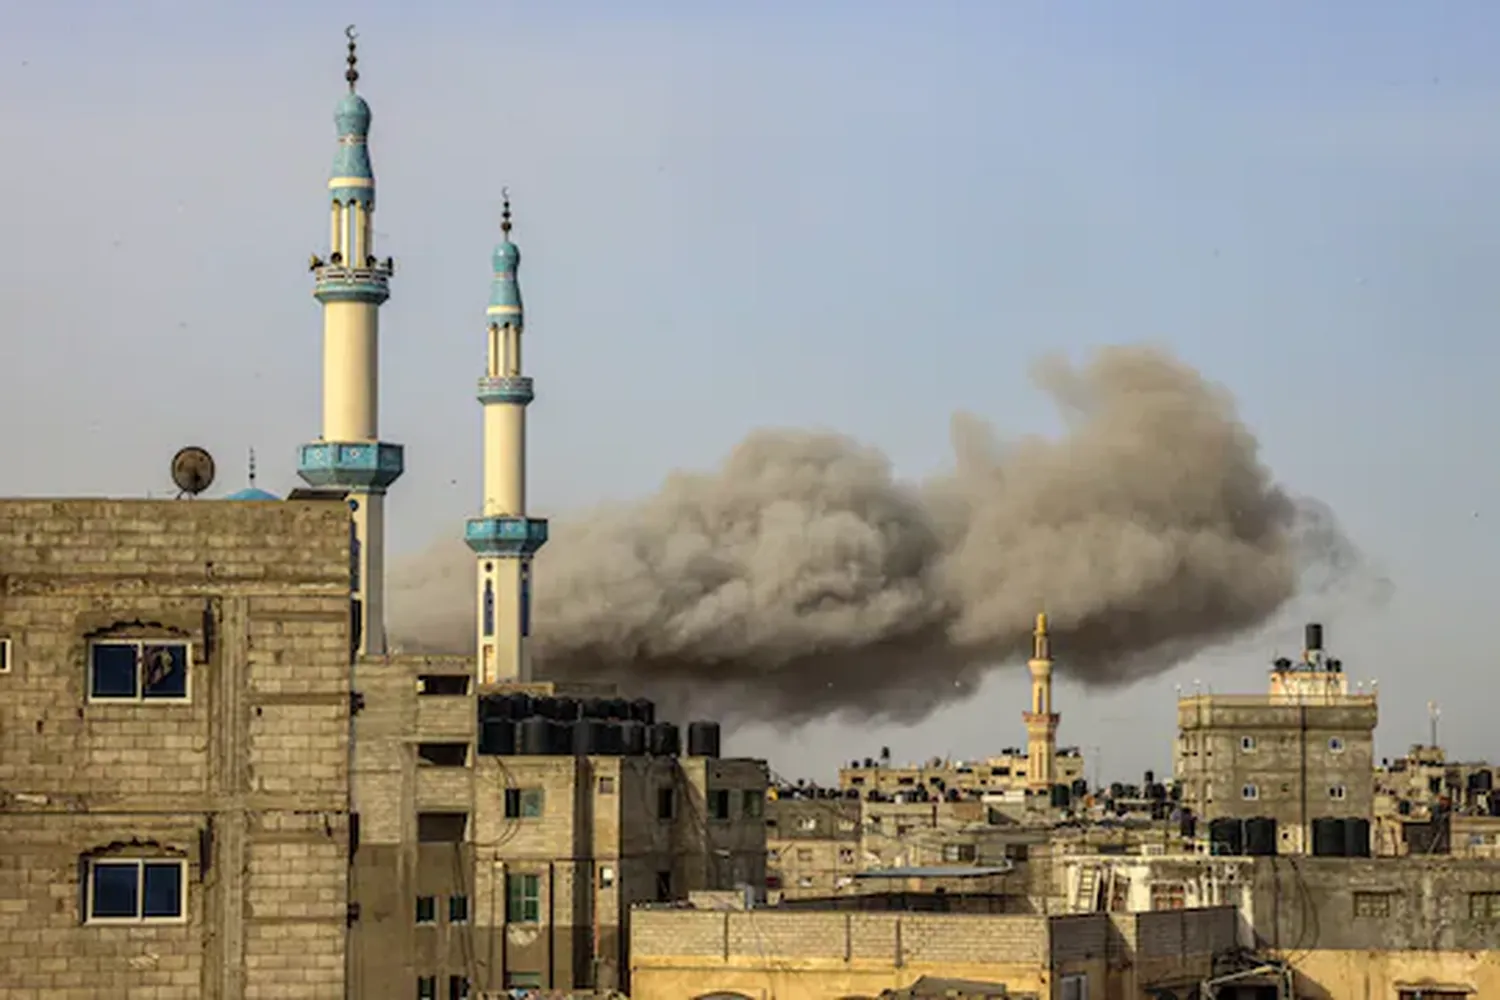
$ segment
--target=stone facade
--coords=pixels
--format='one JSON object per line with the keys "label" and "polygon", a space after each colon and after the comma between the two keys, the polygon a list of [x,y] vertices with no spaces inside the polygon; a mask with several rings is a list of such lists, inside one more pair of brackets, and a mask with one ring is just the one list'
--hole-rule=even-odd
{"label": "stone facade", "polygon": [[0,500],[0,637],[8,653],[0,688],[0,929],[0,993],[8,997],[216,1000],[342,996],[345,988],[350,684],[349,515],[342,503],[237,504],[187,501]]}

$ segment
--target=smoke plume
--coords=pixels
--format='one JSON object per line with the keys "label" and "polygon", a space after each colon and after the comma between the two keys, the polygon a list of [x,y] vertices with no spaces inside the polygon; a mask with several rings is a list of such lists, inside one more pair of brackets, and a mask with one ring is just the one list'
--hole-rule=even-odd
{"label": "smoke plume", "polygon": [[[533,648],[539,675],[557,679],[613,680],[628,690],[738,718],[794,723],[831,714],[912,722],[971,692],[985,672],[1026,657],[1035,612],[1048,611],[1058,672],[1092,685],[1122,684],[1166,670],[1205,648],[1257,630],[1290,601],[1313,570],[1329,585],[1359,561],[1325,506],[1295,500],[1274,482],[1228,394],[1173,357],[1152,347],[1111,347],[1078,368],[1056,359],[1038,364],[1035,376],[1067,419],[1063,436],[1004,442],[978,419],[961,413],[952,420],[952,471],[923,483],[901,482],[882,453],[840,435],[787,430],[753,432],[714,472],[674,474],[651,498],[554,521],[552,539],[537,559]],[[397,567],[392,575],[392,632],[407,650],[473,650],[473,557],[455,540]]]}

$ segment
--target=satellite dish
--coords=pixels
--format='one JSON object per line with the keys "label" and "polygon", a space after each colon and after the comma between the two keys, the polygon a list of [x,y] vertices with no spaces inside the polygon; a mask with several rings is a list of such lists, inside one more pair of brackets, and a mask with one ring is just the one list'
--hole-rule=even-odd
{"label": "satellite dish", "polygon": [[215,474],[215,464],[213,458],[205,449],[195,446],[181,448],[174,456],[171,465],[172,479],[180,491],[179,498],[184,495],[195,496],[203,492],[213,483]]}

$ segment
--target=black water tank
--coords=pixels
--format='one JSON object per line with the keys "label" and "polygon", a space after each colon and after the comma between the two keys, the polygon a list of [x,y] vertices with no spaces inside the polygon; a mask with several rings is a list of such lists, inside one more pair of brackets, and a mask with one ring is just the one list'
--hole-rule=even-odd
{"label": "black water tank", "polygon": [[600,719],[604,718],[605,700],[598,698],[588,698],[580,701],[580,717],[587,719]]}
{"label": "black water tank", "polygon": [[1196,816],[1190,811],[1183,811],[1179,818],[1179,832],[1182,837],[1186,839],[1193,839],[1196,834],[1197,823]]}
{"label": "black water tank", "polygon": [[1412,803],[1408,800],[1403,799],[1398,801],[1397,806],[1398,815],[1409,816],[1412,811]]}
{"label": "black water tank", "polygon": [[1493,773],[1489,770],[1482,770],[1471,773],[1471,788],[1478,791],[1489,791],[1493,786]]}
{"label": "black water tank", "polygon": [[539,716],[533,716],[520,722],[517,729],[517,754],[534,756],[547,755],[551,746],[551,721]]}
{"label": "black water tank", "polygon": [[647,723],[637,720],[621,723],[622,745],[621,751],[624,755],[633,756],[645,755],[647,746]]}
{"label": "black water tank", "polygon": [[578,756],[593,756],[601,753],[603,723],[596,719],[589,718],[575,722],[572,734],[572,749],[574,754]]}
{"label": "black water tank", "polygon": [[1225,855],[1235,856],[1243,854],[1243,825],[1240,819],[1221,817],[1211,821],[1209,825],[1210,853],[1214,855]]}
{"label": "black water tank", "polygon": [[1170,804],[1163,800],[1156,800],[1151,802],[1150,807],[1150,816],[1153,821],[1159,821],[1166,820],[1170,815]]}
{"label": "black water tank", "polygon": [[1068,785],[1058,784],[1051,786],[1050,797],[1050,802],[1053,809],[1066,809],[1070,804],[1071,789]]}
{"label": "black water tank", "polygon": [[667,722],[658,722],[648,728],[648,753],[653,756],[664,757],[677,756],[680,752],[680,732],[675,724]]}
{"label": "black water tank", "polygon": [[556,756],[572,754],[573,738],[573,728],[576,723],[556,720],[551,720],[549,728],[550,732],[549,741],[549,754]]}
{"label": "black water tank", "polygon": [[1149,786],[1155,783],[1155,775],[1153,770],[1146,770],[1143,776],[1145,785]]}
{"label": "black water tank", "polygon": [[1345,820],[1343,828],[1345,844],[1344,856],[1354,858],[1367,858],[1371,856],[1371,825],[1369,820],[1362,817],[1352,817]]}
{"label": "black water tank", "polygon": [[1109,787],[1109,797],[1113,799],[1118,799],[1124,797],[1125,786],[1119,782],[1114,782]]}
{"label": "black water tank", "polygon": [[1274,818],[1264,817],[1254,817],[1244,821],[1244,834],[1245,854],[1252,856],[1275,856],[1278,852],[1277,836],[1278,832],[1277,822]]}
{"label": "black water tank", "polygon": [[486,695],[478,698],[477,711],[478,719],[481,724],[490,718],[507,717],[507,708],[504,704],[504,696],[494,695]]}
{"label": "black water tank", "polygon": [[1080,799],[1086,796],[1088,792],[1088,785],[1085,779],[1080,778],[1074,780],[1071,785],[1071,792],[1073,797]]}
{"label": "black water tank", "polygon": [[481,755],[510,755],[516,753],[517,739],[517,723],[507,718],[489,718],[482,724],[478,751]]}
{"label": "black water tank", "polygon": [[720,754],[721,733],[719,723],[711,721],[697,721],[689,723],[687,735],[687,756],[718,758]]}
{"label": "black water tank", "polygon": [[615,721],[609,721],[602,724],[600,753],[606,755],[617,756],[623,752],[623,742],[622,723]]}
{"label": "black water tank", "polygon": [[532,715],[548,719],[556,718],[556,699],[549,697],[536,697],[531,700],[530,711]]}
{"label": "black water tank", "polygon": [[1325,857],[1342,857],[1345,847],[1345,838],[1343,821],[1336,818],[1322,817],[1312,820],[1312,852],[1314,856]]}
{"label": "black water tank", "polygon": [[1491,793],[1488,798],[1488,812],[1491,817],[1500,817],[1500,794]]}
{"label": "black water tank", "polygon": [[531,696],[525,693],[514,693],[502,696],[507,708],[507,713],[510,718],[518,722],[535,714],[533,706],[533,700]]}
{"label": "black water tank", "polygon": [[649,725],[655,722],[655,705],[650,699],[639,698],[631,702],[630,718],[645,725]]}
{"label": "black water tank", "polygon": [[1318,623],[1308,623],[1305,627],[1305,650],[1310,651],[1323,651],[1323,626]]}
{"label": "black water tank", "polygon": [[630,718],[630,702],[623,698],[613,698],[608,700],[607,707],[607,718],[611,721],[622,721]]}
{"label": "black water tank", "polygon": [[1165,802],[1167,798],[1167,790],[1164,784],[1157,783],[1147,786],[1147,796],[1150,800],[1158,802]]}
{"label": "black water tank", "polygon": [[569,697],[559,697],[554,700],[556,715],[553,717],[560,721],[576,721],[579,717],[579,704],[576,699]]}

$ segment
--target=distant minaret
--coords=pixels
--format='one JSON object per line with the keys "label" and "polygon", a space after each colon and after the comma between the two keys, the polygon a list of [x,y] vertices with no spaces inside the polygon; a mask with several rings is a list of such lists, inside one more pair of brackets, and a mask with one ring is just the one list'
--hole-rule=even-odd
{"label": "distant minaret", "polygon": [[381,655],[386,651],[384,608],[384,494],[404,471],[403,447],[378,440],[378,309],[388,299],[393,260],[377,261],[374,251],[375,182],[367,145],[372,116],[368,104],[354,90],[359,77],[353,26],[345,31],[349,40],[346,77],[349,90],[334,111],[339,141],[328,183],[332,241],[326,262],[315,255],[309,264],[316,281],[314,294],[324,310],[323,379],[323,431],[318,441],[301,446],[298,473],[311,486],[346,490],[352,514],[351,581],[358,654]]}
{"label": "distant minaret", "polygon": [[532,378],[522,374],[523,309],[517,274],[521,255],[510,236],[512,225],[508,192],[502,207],[502,240],[494,249],[492,290],[487,315],[487,372],[478,382],[478,398],[483,406],[483,494],[481,515],[466,522],[466,541],[478,558],[477,586],[479,683],[532,680],[527,638],[530,633],[532,558],[547,540],[548,521],[526,516],[526,408],[534,397]]}
{"label": "distant minaret", "polygon": [[1046,615],[1040,612],[1036,617],[1033,654],[1028,664],[1032,681],[1030,711],[1023,714],[1027,735],[1027,789],[1039,793],[1047,792],[1055,782],[1056,733],[1060,715],[1053,712],[1051,675],[1052,667]]}

